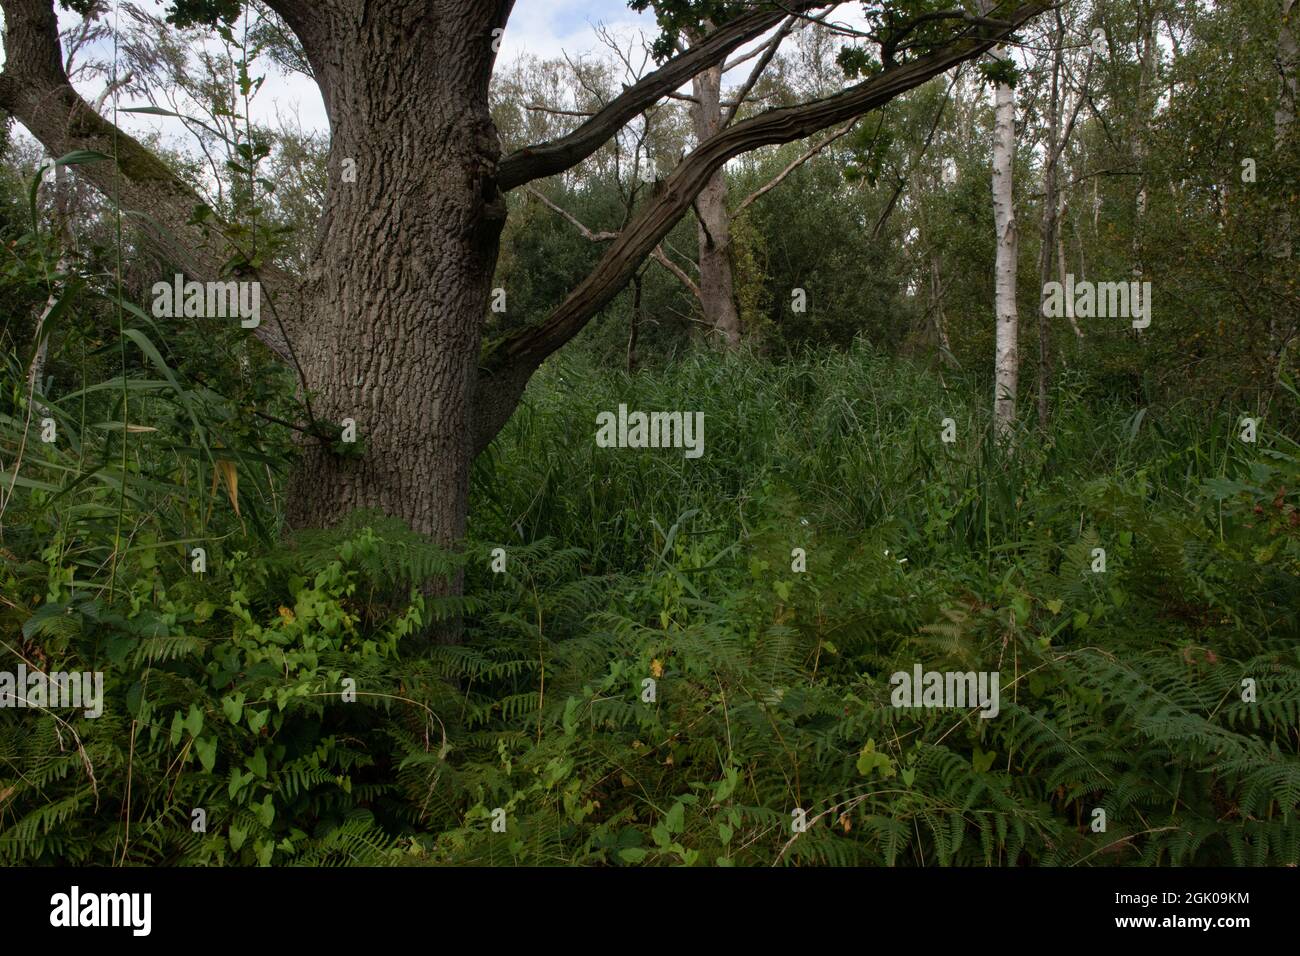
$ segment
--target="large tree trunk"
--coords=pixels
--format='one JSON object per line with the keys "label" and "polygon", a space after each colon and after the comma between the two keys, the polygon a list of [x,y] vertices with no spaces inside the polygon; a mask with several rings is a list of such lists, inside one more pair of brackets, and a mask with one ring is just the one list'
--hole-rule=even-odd
{"label": "large tree trunk", "polygon": [[[724,170],[720,169],[709,178],[694,204],[698,219],[699,268],[700,272],[699,290],[704,313],[715,334],[728,349],[737,349],[741,340],[740,320],[735,301],[730,248],[731,236],[731,218],[727,206],[727,188]],[[717,134],[722,124],[721,92],[722,68],[718,65],[694,77],[692,83],[696,101],[690,110],[698,142],[703,142]]]}
{"label": "large tree trunk", "polygon": [[[995,431],[1000,438],[1009,435],[1015,420],[1019,372],[1018,334],[1018,318],[1016,298],[1018,235],[1013,202],[1013,173],[1015,154],[1015,96],[1013,87],[1000,82],[996,87],[992,183],[997,244],[995,274],[996,341],[995,395]],[[1003,58],[1008,54],[1000,47],[994,55]]]}
{"label": "large tree trunk", "polygon": [[[402,23],[379,17],[350,26],[356,33],[337,45],[338,89],[347,91],[346,109],[333,102],[329,196],[321,230],[319,260],[307,285],[315,324],[299,356],[315,420],[337,424],[353,418],[364,455],[340,456],[318,441],[308,441],[290,486],[287,520],[290,527],[326,527],[354,508],[375,509],[403,520],[441,545],[453,545],[465,532],[473,427],[471,416],[483,323],[505,207],[490,185],[500,146],[490,119],[483,73],[490,68],[489,47],[462,18],[447,16]],[[343,182],[344,160],[355,160],[356,182]]]}

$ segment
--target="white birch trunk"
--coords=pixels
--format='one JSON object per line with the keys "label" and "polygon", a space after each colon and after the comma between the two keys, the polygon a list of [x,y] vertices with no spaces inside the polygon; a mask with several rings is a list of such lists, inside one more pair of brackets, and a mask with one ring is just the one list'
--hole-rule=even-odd
{"label": "white birch trunk", "polygon": [[[1015,420],[1019,373],[1018,318],[1016,296],[1018,245],[1018,234],[1013,201],[1013,174],[1015,151],[1015,95],[1013,87],[999,83],[995,92],[995,122],[993,144],[992,186],[996,235],[995,297],[996,329],[995,401],[994,405],[996,434],[1001,438],[1008,436]],[[1008,55],[1000,46],[994,55],[1001,59]]]}

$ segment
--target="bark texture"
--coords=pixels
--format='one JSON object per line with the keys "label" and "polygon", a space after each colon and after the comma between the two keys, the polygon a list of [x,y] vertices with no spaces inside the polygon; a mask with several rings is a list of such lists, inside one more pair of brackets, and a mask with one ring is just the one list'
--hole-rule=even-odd
{"label": "bark texture", "polygon": [[[470,432],[481,330],[505,207],[492,182],[499,146],[489,115],[486,80],[491,68],[490,17],[477,3],[443,4],[440,16],[430,16],[411,3],[411,16],[341,18],[334,28],[331,177],[316,264],[308,284],[314,324],[299,355],[315,418],[332,423],[353,419],[363,456],[339,456],[322,443],[308,443],[289,492],[288,522],[294,527],[326,526],[353,508],[378,509],[447,545],[462,537],[467,507]],[[356,182],[341,181],[344,159],[355,162]]]}
{"label": "bark texture", "polygon": [[[999,437],[1007,437],[1016,419],[1019,371],[1018,332],[1018,316],[1016,299],[1018,236],[1013,197],[1013,173],[1016,148],[1015,131],[1015,93],[1011,86],[1000,82],[995,89],[995,126],[994,130],[992,184],[996,237],[995,294],[996,328],[995,409],[995,428]],[[996,55],[1002,59],[1006,54],[1000,49]]]}

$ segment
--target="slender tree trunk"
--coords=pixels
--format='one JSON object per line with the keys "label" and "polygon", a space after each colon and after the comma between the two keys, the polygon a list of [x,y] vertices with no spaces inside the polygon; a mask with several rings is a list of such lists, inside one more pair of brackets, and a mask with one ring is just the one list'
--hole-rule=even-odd
{"label": "slender tree trunk", "polygon": [[[1295,18],[1300,7],[1295,0],[1281,0],[1281,19],[1276,59],[1279,76],[1278,100],[1274,115],[1275,131],[1275,147],[1279,160],[1288,155],[1287,151],[1294,148],[1292,144],[1297,103],[1300,98],[1300,47],[1297,42]],[[1280,209],[1274,252],[1279,258],[1290,258],[1292,253],[1293,227],[1288,206],[1284,201]]]}
{"label": "slender tree trunk", "polygon": [[1040,227],[1039,268],[1040,292],[1040,307],[1038,311],[1039,362],[1037,390],[1038,427],[1045,430],[1048,425],[1050,412],[1049,401],[1052,372],[1051,337],[1051,321],[1046,312],[1046,286],[1052,279],[1053,256],[1056,251],[1058,224],[1058,202],[1057,191],[1060,127],[1060,81],[1063,51],[1064,24],[1058,9],[1056,29],[1052,37],[1053,53],[1047,121],[1048,125],[1046,149],[1047,158],[1044,171],[1044,194]]}
{"label": "slender tree trunk", "polygon": [[[1300,78],[1300,49],[1297,44],[1295,17],[1299,8],[1296,0],[1281,0],[1281,14],[1276,59],[1279,81],[1277,104],[1274,111],[1275,153],[1276,163],[1283,168],[1292,161],[1296,150],[1294,128]],[[1281,352],[1296,332],[1295,320],[1281,320],[1275,312],[1269,318],[1269,372],[1275,377],[1281,374]],[[1272,253],[1278,259],[1290,259],[1293,251],[1293,223],[1287,197],[1283,195],[1278,198]]]}
{"label": "slender tree trunk", "polygon": [[946,315],[943,304],[944,294],[942,278],[938,257],[932,253],[930,260],[931,267],[930,272],[931,297],[933,310],[933,318],[936,340],[942,361],[956,365],[956,359],[952,352],[946,325]]}
{"label": "slender tree trunk", "polygon": [[637,346],[642,313],[642,299],[644,271],[638,271],[632,279],[633,287],[633,303],[626,354],[626,367],[629,374],[635,372],[638,362]]}
{"label": "slender tree trunk", "polygon": [[[995,429],[1000,438],[1009,436],[1015,420],[1019,372],[1018,319],[1016,296],[1018,237],[1013,198],[1013,173],[1016,148],[1015,133],[1015,93],[1011,86],[999,82],[995,92],[995,117],[992,183],[997,244],[995,276],[996,342],[995,391]],[[999,47],[994,56],[1006,58],[1005,48]]]}
{"label": "slender tree trunk", "polygon": [[[698,221],[698,239],[701,301],[705,317],[724,346],[729,350],[738,348],[741,340],[740,320],[735,301],[731,254],[731,218],[728,210],[725,172],[720,169],[709,180],[697,198],[695,205]],[[721,95],[722,69],[719,65],[692,78],[693,94],[698,101],[690,107],[697,140],[702,143],[721,130],[722,118]]]}
{"label": "slender tree trunk", "polygon": [[1149,148],[1147,132],[1153,110],[1150,101],[1150,91],[1154,84],[1154,73],[1156,50],[1154,34],[1156,12],[1149,4],[1141,4],[1142,26],[1139,75],[1135,116],[1132,139],[1135,166],[1139,177],[1137,195],[1135,201],[1135,214],[1132,244],[1132,269],[1134,281],[1141,281],[1144,271],[1142,260],[1142,233],[1149,201],[1149,189],[1147,167]]}
{"label": "slender tree trunk", "polygon": [[[70,267],[70,256],[73,244],[68,205],[68,174],[65,166],[55,165],[54,170],[54,191],[53,196],[54,218],[54,235],[58,236],[59,250],[56,271],[59,275],[65,275]],[[48,352],[48,336],[44,335],[46,322],[59,300],[58,289],[52,289],[36,323],[34,336],[36,343],[35,353],[27,374],[27,390],[29,396],[37,393],[42,387]],[[48,411],[38,399],[32,411],[42,418]]]}

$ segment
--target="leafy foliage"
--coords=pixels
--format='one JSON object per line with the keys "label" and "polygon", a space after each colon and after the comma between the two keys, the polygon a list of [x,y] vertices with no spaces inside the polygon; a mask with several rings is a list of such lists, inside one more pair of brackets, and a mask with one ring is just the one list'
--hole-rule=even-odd
{"label": "leafy foliage", "polygon": [[[106,673],[104,716],[0,710],[1,857],[8,863],[291,864],[419,863],[668,865],[1273,864],[1298,862],[1300,661],[1297,657],[1300,449],[1275,431],[1256,453],[1187,410],[1149,408],[1138,429],[1105,402],[1067,415],[1045,445],[1009,458],[975,433],[956,448],[939,443],[933,381],[859,349],[845,356],[770,365],[751,358],[694,357],[665,372],[626,377],[571,363],[549,370],[478,476],[474,539],[460,556],[441,554],[397,524],[369,514],[273,546],[235,533],[205,576],[132,552],[111,596],[99,567],[15,554],[1,582],[18,635],[1,649],[7,662]],[[646,408],[685,393],[711,409],[711,455],[690,464],[667,450],[642,457],[567,441],[613,393]],[[887,678],[917,662],[929,669],[1000,670],[1001,712],[894,709]],[[94,553],[95,526],[60,521],[69,552]],[[447,600],[420,583],[464,571],[467,598]],[[429,624],[461,620],[459,645],[429,645]],[[946,413],[967,424],[980,420],[960,391],[945,393]],[[1106,574],[1090,573],[1092,547],[1107,546]],[[808,573],[791,572],[791,547],[807,549]],[[509,554],[504,574],[489,571],[493,547]],[[1257,701],[1241,701],[1244,678],[1257,682]],[[807,831],[791,832],[793,810],[805,811]],[[1091,831],[1094,810],[1106,811],[1107,831]],[[207,832],[193,832],[194,810],[205,811]]]}

